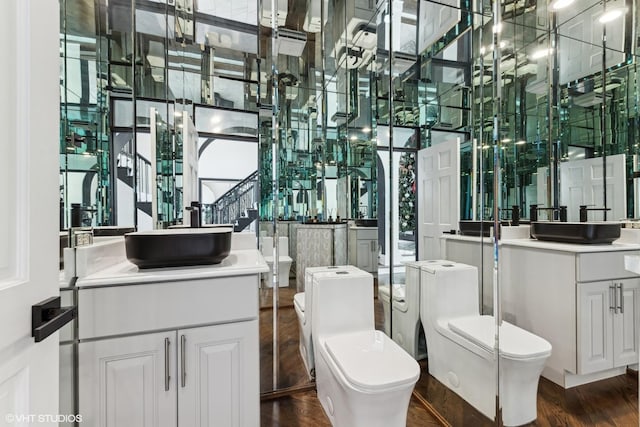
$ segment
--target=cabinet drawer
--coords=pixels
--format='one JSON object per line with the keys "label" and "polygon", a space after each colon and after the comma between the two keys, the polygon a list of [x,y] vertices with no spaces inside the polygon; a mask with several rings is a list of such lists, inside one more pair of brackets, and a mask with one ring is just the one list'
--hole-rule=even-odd
{"label": "cabinet drawer", "polygon": [[378,238],[378,229],[376,228],[373,228],[369,229],[357,229],[356,232],[356,239],[359,240],[364,240],[362,239],[371,240],[377,240]]}
{"label": "cabinet drawer", "polygon": [[580,253],[577,257],[577,282],[595,281],[617,279],[637,277],[637,274],[627,271],[624,266],[624,255],[640,255],[640,251],[616,251],[614,252]]}
{"label": "cabinet drawer", "polygon": [[142,332],[253,319],[257,318],[258,310],[258,275],[251,275],[211,279],[83,289],[78,291],[79,305],[78,321],[79,325],[79,338],[83,339]]}

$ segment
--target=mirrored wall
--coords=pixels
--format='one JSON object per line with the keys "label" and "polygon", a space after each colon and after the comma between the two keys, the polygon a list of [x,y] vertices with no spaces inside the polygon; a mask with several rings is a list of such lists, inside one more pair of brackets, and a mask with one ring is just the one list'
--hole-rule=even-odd
{"label": "mirrored wall", "polygon": [[[540,424],[592,425],[599,419],[615,419],[619,425],[638,424],[637,378],[640,314],[640,278],[624,269],[624,257],[640,250],[640,237],[636,237],[640,169],[638,140],[640,91],[637,75],[637,0],[503,0],[309,0],[305,1],[131,0],[62,0],[61,57],[60,226],[135,226],[141,230],[187,224],[184,208],[194,201],[203,203],[203,224],[233,224],[256,237],[256,245],[271,259],[289,258],[264,277],[260,292],[261,392],[313,389],[313,376],[303,362],[294,295],[304,290],[306,266],[351,264],[373,274],[376,325],[420,363],[421,372],[410,407],[409,425],[422,425],[437,416],[453,425],[524,425],[537,417]],[[584,226],[618,224],[618,238],[585,243]],[[81,212],[79,224],[71,224],[73,210]]]}

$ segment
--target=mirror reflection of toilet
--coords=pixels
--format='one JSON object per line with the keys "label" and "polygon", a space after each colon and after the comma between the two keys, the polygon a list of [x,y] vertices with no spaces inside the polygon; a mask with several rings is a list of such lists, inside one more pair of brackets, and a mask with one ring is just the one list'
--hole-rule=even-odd
{"label": "mirror reflection of toilet", "polygon": [[327,416],[334,427],[405,427],[409,403],[414,386],[420,375],[420,366],[411,356],[382,332],[374,329],[373,276],[365,271],[334,271],[313,274],[313,300],[312,337],[316,368],[316,385],[318,397]]}
{"label": "mirror reflection of toilet", "polygon": [[[280,236],[278,240],[279,248],[278,275],[279,287],[289,287],[289,279],[292,260],[288,253],[288,248],[289,244],[288,237]],[[269,268],[269,272],[263,274],[267,288],[273,286],[271,281],[273,272],[273,237],[263,236],[262,238],[262,254]]]}
{"label": "mirror reflection of toilet", "polygon": [[362,271],[355,267],[348,264],[343,266],[331,266],[309,267],[305,268],[305,278],[304,282],[305,288],[305,292],[299,292],[294,295],[294,308],[298,319],[299,327],[299,349],[307,374],[312,381],[315,376],[315,367],[311,329],[312,321],[312,282],[314,274],[322,272],[329,272],[338,270],[345,271]]}
{"label": "mirror reflection of toilet", "polygon": [[[378,297],[382,303],[384,318],[384,331],[389,336],[405,350],[417,360],[421,360],[427,357],[424,333],[420,319],[420,267],[426,265],[450,263],[450,261],[440,259],[405,262],[405,284],[393,284],[393,307],[391,311],[389,302],[390,298],[388,284],[378,284]],[[389,327],[392,315],[393,336]]]}
{"label": "mirror reflection of toilet", "polygon": [[[452,262],[421,267],[421,287],[420,316],[423,323],[427,344],[429,373],[489,418],[495,419],[496,374],[495,341],[495,318],[491,316],[480,316],[479,311],[478,275],[477,267]],[[534,421],[537,416],[536,406],[538,381],[546,360],[551,353],[551,344],[546,340],[518,327],[503,321],[499,328],[500,368],[500,399],[503,423],[507,426],[516,426]]]}

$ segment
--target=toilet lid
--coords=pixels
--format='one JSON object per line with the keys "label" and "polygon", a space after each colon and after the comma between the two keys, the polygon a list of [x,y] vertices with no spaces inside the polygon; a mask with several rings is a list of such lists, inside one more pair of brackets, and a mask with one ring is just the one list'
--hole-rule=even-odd
{"label": "toilet lid", "polygon": [[327,338],[324,345],[329,355],[349,382],[356,387],[369,391],[380,391],[399,386],[415,383],[419,377],[420,371],[418,363],[407,353],[381,331],[372,330],[352,333],[346,333]]}
{"label": "toilet lid", "polygon": [[[501,354],[504,357],[515,359],[526,359],[549,355],[552,348],[550,343],[542,338],[507,322],[503,321],[500,330],[499,338]],[[489,351],[493,351],[495,336],[495,320],[493,316],[473,316],[469,317],[451,319],[448,324],[451,330]]]}
{"label": "toilet lid", "polygon": [[301,293],[296,293],[294,296],[294,304],[296,304],[300,309],[303,313],[305,310],[305,296],[304,292],[299,292]]}

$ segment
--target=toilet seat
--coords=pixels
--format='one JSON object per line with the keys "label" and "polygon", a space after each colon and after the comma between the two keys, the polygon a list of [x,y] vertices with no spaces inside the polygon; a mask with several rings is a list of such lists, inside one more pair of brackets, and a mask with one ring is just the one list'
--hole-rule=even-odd
{"label": "toilet seat", "polygon": [[[551,344],[542,338],[507,322],[503,321],[500,327],[499,341],[501,357],[518,360],[529,359],[549,356],[551,352]],[[453,319],[450,319],[448,323],[449,327],[452,331],[484,349],[489,352],[493,352],[495,340],[495,318],[492,316],[472,316]]]}
{"label": "toilet seat", "polygon": [[420,374],[419,366],[413,358],[381,331],[373,330],[367,330],[328,337],[323,344],[327,355],[337,367],[344,378],[353,386],[361,390],[369,392],[382,392],[395,388],[407,386],[416,382]]}

